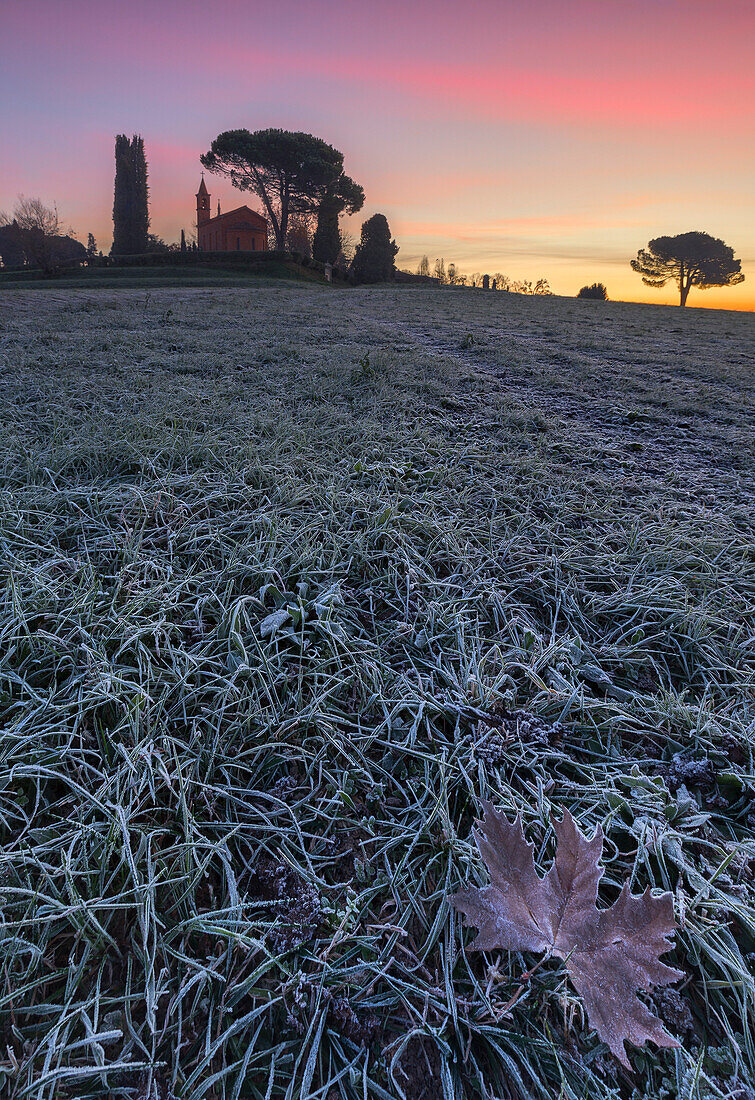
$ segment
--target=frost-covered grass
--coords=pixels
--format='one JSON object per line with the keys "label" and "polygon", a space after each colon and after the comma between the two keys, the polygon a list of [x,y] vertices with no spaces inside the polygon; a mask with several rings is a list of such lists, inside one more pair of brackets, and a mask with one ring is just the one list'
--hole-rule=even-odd
{"label": "frost-covered grass", "polygon": [[[0,542],[4,583],[0,632],[0,1095],[11,1097],[349,1098],[751,1097],[755,1088],[755,859],[751,424],[753,319],[746,315],[439,290],[335,290],[293,286],[234,290],[9,291],[0,301]],[[680,927],[669,961],[687,974],[680,987],[652,1000],[683,1049],[633,1051],[630,1077],[600,1047],[556,961],[522,982],[532,957],[470,955],[447,897],[462,884],[487,881],[469,833],[484,798],[522,816],[541,868],[553,858],[551,815],[568,807],[587,831],[600,821],[607,835],[601,904],[609,904],[622,882],[673,890]]]}

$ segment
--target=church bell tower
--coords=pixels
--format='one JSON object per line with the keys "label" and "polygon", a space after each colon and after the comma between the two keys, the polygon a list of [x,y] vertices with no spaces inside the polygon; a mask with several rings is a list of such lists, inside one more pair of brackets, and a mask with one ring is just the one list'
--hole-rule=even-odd
{"label": "church bell tower", "polygon": [[200,185],[196,195],[197,205],[197,225],[200,226],[210,220],[210,194],[207,189],[203,174]]}

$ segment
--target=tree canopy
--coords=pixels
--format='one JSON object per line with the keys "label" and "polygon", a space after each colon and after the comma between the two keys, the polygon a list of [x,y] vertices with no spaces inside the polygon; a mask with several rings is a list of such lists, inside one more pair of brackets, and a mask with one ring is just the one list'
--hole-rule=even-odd
{"label": "tree canopy", "polygon": [[364,190],[344,173],[342,153],[321,139],[307,133],[270,129],[253,132],[241,129],[221,133],[212,143],[210,151],[200,158],[204,167],[214,173],[226,176],[236,188],[254,192],[260,199],[270,220],[277,249],[285,250],[289,219],[297,215],[310,216],[318,214],[323,203],[338,213],[355,213],[364,203]]}
{"label": "tree canopy", "polygon": [[690,288],[695,286],[701,289],[739,284],[744,280],[740,261],[734,258],[733,250],[721,240],[699,230],[673,236],[663,236],[649,241],[647,248],[638,250],[637,258],[631,261],[631,268],[641,275],[645,284],[652,287],[662,287],[673,278],[680,290],[680,306],[685,306]]}
{"label": "tree canopy", "polygon": [[363,223],[360,242],[357,247],[352,267],[353,274],[357,281],[366,283],[388,281],[393,277],[395,257],[399,250],[394,240],[392,240],[388,223],[385,215],[377,213]]}

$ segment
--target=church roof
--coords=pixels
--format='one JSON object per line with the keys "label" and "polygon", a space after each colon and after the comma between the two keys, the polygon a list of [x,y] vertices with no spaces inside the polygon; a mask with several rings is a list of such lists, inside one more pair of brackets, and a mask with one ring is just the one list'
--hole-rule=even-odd
{"label": "church roof", "polygon": [[203,227],[214,223],[218,223],[240,215],[250,215],[260,223],[267,225],[267,222],[264,216],[245,205],[230,211],[224,212],[214,217],[203,223]]}
{"label": "church roof", "polygon": [[200,184],[197,195],[209,195],[209,193],[204,180],[204,176],[202,176]]}

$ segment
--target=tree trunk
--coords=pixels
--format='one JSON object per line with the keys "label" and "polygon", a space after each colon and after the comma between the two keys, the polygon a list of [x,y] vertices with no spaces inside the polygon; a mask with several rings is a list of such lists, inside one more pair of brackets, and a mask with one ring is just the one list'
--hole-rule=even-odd
{"label": "tree trunk", "polygon": [[689,282],[687,282],[686,285],[683,282],[680,288],[680,307],[685,307],[690,288]]}
{"label": "tree trunk", "polygon": [[285,184],[281,190],[279,226],[276,232],[277,244],[278,251],[286,251],[286,242],[288,230],[289,216],[289,200],[288,189]]}

